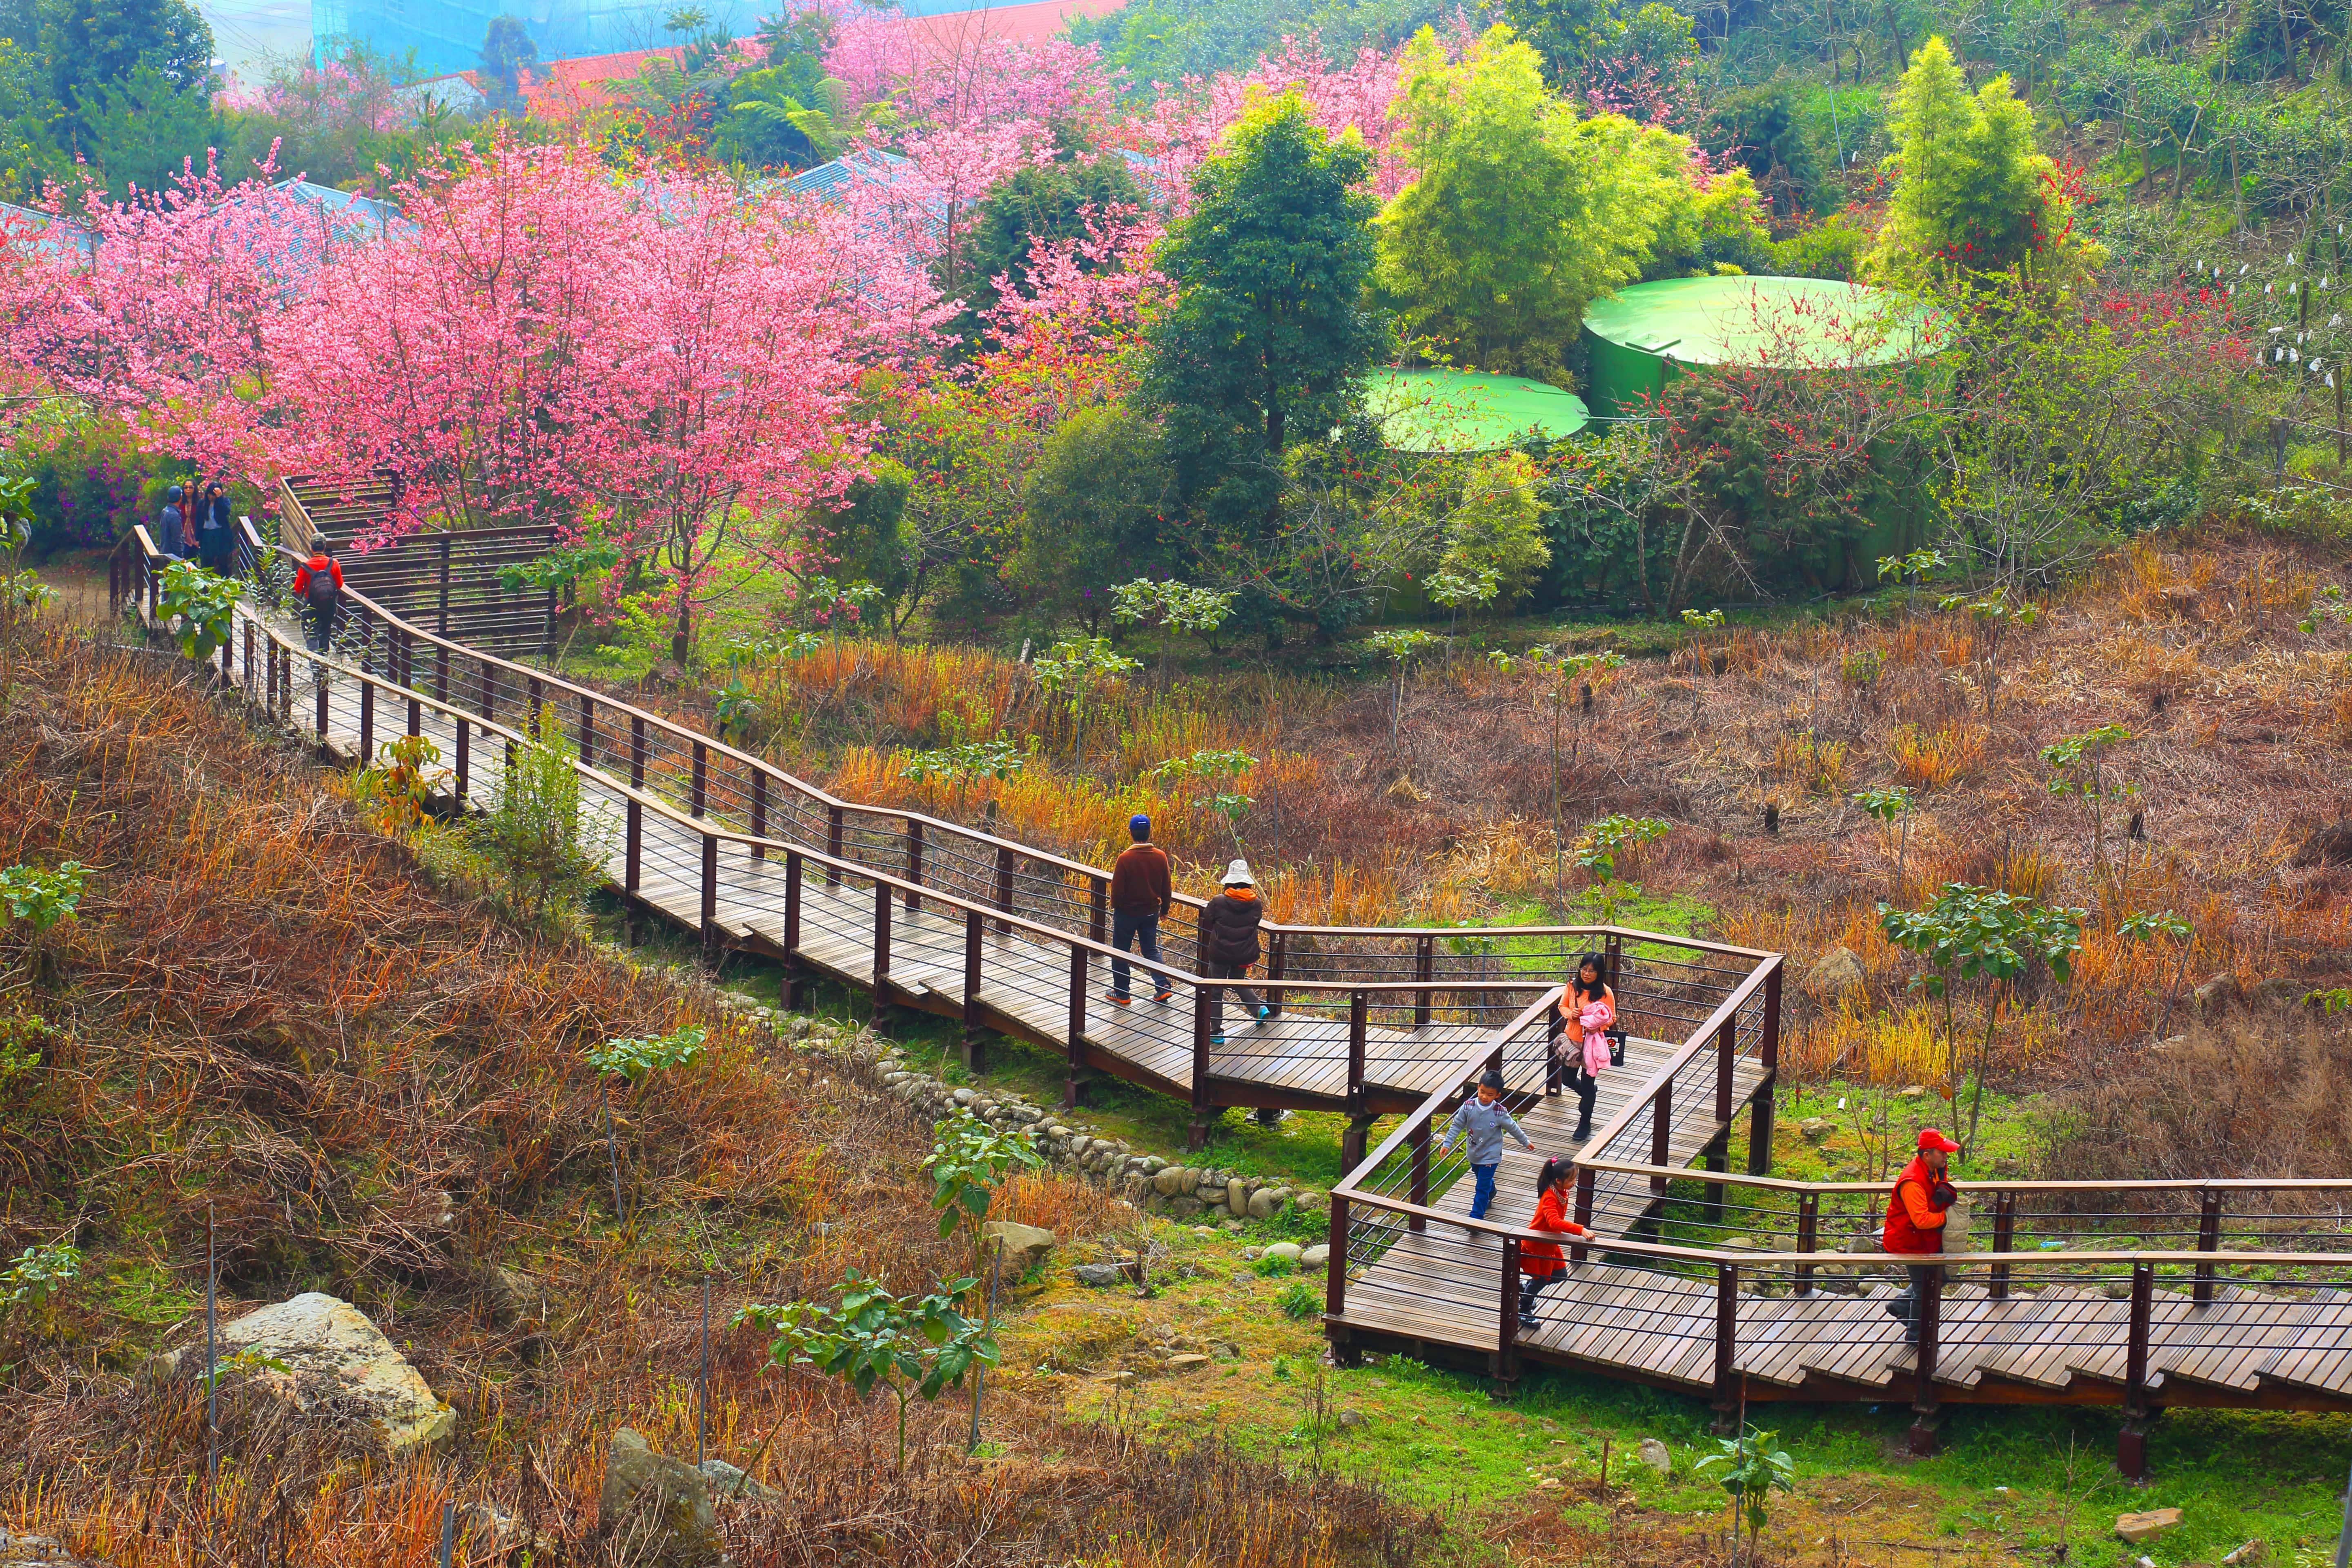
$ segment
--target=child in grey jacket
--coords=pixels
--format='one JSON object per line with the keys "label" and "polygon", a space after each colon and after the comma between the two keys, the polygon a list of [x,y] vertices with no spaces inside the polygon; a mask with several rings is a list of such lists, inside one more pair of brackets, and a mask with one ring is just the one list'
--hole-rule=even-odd
{"label": "child in grey jacket", "polygon": [[1505,1085],[1499,1073],[1489,1068],[1480,1079],[1475,1098],[1463,1102],[1437,1141],[1440,1153],[1449,1151],[1456,1137],[1463,1139],[1475,1183],[1469,1217],[1483,1218],[1495,1195],[1496,1174],[1506,1132],[1532,1153],[1535,1147],[1499,1100]]}

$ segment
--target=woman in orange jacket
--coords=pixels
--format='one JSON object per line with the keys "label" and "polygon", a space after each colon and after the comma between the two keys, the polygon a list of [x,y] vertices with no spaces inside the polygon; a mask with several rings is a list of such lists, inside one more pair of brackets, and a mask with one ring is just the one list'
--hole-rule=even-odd
{"label": "woman in orange jacket", "polygon": [[[1535,1214],[1528,1223],[1531,1229],[1572,1237],[1587,1237],[1588,1230],[1569,1217],[1574,1166],[1569,1160],[1547,1159],[1539,1176],[1540,1196]],[[1564,1272],[1565,1261],[1559,1244],[1547,1241],[1523,1242],[1520,1250],[1520,1267],[1524,1277],[1518,1300],[1519,1325],[1526,1330],[1538,1326],[1534,1309],[1537,1296]]]}

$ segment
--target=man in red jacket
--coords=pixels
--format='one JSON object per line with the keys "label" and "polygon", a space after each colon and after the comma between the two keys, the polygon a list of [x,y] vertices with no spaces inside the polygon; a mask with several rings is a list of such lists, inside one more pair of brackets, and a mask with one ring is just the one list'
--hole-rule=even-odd
{"label": "man in red jacket", "polygon": [[308,647],[314,652],[328,651],[344,585],[340,565],[333,558],[330,543],[323,536],[314,539],[310,555],[297,569],[293,587],[294,597],[309,613]]}
{"label": "man in red jacket", "polygon": [[[1112,946],[1121,955],[1112,961],[1108,1001],[1122,1006],[1129,1005],[1130,967],[1125,954],[1136,944],[1148,963],[1160,961],[1159,923],[1172,906],[1172,871],[1168,855],[1150,841],[1151,826],[1148,816],[1139,813],[1130,818],[1131,846],[1116,858],[1109,895],[1112,916]],[[1173,993],[1164,973],[1149,970],[1159,1003],[1170,1002]]]}
{"label": "man in red jacket", "polygon": [[[1907,1256],[1940,1254],[1944,1249],[1944,1228],[1957,1194],[1946,1177],[1949,1155],[1961,1147],[1932,1127],[1919,1132],[1915,1157],[1899,1173],[1891,1194],[1881,1241],[1886,1253]],[[1907,1342],[1916,1342],[1918,1303],[1932,1265],[1906,1264],[1910,1282],[1907,1289],[1887,1303],[1887,1312],[1906,1321]]]}

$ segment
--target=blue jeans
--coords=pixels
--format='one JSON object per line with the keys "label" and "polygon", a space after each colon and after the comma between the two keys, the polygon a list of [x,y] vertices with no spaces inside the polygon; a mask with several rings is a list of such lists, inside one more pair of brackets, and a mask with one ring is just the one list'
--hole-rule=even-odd
{"label": "blue jeans", "polygon": [[[1129,994],[1130,964],[1124,955],[1133,943],[1139,945],[1140,954],[1148,964],[1161,960],[1158,934],[1159,916],[1153,913],[1112,912],[1112,947],[1122,955],[1111,960],[1110,994],[1124,998]],[[1169,989],[1166,974],[1155,969],[1147,969],[1156,991]]]}
{"label": "blue jeans", "polygon": [[1470,1218],[1483,1218],[1495,1196],[1497,1164],[1472,1165],[1475,1181],[1475,1191],[1470,1211]]}

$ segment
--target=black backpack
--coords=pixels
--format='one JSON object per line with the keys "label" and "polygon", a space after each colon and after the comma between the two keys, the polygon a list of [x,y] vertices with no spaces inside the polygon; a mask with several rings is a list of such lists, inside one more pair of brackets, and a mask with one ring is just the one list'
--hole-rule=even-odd
{"label": "black backpack", "polygon": [[340,593],[333,577],[331,564],[323,569],[310,566],[307,587],[307,596],[313,608],[323,609],[333,607],[339,601]]}

